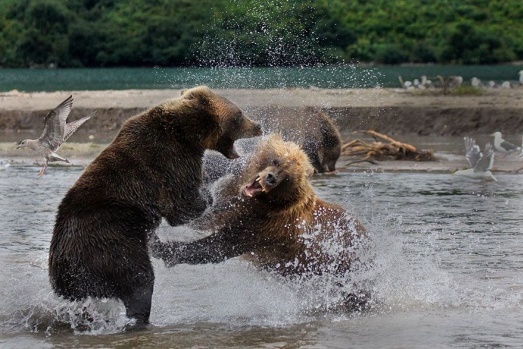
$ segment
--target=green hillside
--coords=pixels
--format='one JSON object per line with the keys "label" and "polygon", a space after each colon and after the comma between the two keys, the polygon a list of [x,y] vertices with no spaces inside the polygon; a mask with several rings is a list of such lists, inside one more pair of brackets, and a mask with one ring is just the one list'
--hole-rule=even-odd
{"label": "green hillside", "polygon": [[212,65],[217,64],[254,66],[327,64],[357,61],[391,64],[408,62],[426,63],[486,64],[523,60],[523,0],[320,0],[316,1],[284,0],[255,1],[251,0],[132,0],[0,0],[0,67],[46,66],[52,64],[62,67]]}

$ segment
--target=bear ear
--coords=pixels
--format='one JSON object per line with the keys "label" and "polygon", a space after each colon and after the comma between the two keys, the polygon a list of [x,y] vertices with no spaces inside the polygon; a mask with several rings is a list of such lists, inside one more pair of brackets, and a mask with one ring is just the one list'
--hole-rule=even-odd
{"label": "bear ear", "polygon": [[187,99],[189,100],[194,99],[198,96],[197,95],[194,90],[195,89],[185,89],[181,91],[181,94],[182,98]]}
{"label": "bear ear", "polygon": [[181,96],[186,99],[194,99],[199,98],[206,97],[210,95],[210,89],[206,86],[199,86],[189,89],[183,89],[181,92]]}

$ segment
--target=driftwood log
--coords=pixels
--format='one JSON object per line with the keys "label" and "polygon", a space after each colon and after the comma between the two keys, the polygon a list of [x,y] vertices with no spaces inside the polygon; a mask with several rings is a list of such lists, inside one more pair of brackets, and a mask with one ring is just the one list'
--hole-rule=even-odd
{"label": "driftwood log", "polygon": [[418,150],[412,145],[400,142],[388,136],[369,129],[368,131],[357,131],[354,133],[362,133],[373,137],[375,142],[369,142],[359,139],[352,140],[344,143],[342,147],[342,154],[346,156],[362,157],[358,160],[351,163],[368,161],[367,162],[375,163],[375,161],[392,160],[428,161],[435,161],[436,159],[432,150]]}

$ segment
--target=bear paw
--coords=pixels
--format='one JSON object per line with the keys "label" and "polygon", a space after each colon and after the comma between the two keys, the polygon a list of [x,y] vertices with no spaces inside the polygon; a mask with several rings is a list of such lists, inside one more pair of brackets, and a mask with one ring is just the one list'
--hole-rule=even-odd
{"label": "bear paw", "polygon": [[159,259],[162,259],[167,267],[171,267],[179,263],[177,259],[175,252],[177,249],[179,243],[173,241],[167,242],[162,242],[157,235],[153,233],[150,237],[148,245],[151,252],[152,257]]}

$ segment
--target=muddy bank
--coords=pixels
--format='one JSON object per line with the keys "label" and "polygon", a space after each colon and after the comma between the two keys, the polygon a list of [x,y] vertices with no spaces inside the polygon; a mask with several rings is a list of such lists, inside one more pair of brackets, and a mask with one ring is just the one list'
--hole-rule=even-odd
{"label": "muddy bank", "polygon": [[[396,106],[392,107],[345,107],[323,108],[334,120],[344,137],[349,137],[350,132],[357,130],[366,130],[371,129],[383,133],[396,136],[408,136],[412,135],[429,136],[456,136],[480,134],[484,135],[499,131],[508,136],[515,136],[523,134],[523,109],[515,108],[505,108],[501,109],[489,107],[467,108],[443,108],[408,106]],[[93,120],[85,124],[77,132],[72,139],[80,142],[90,140],[100,143],[109,142],[120,128],[123,122],[131,116],[141,112],[147,108],[111,108],[107,109],[75,108],[71,113],[69,120],[75,120],[92,112],[98,110]],[[48,110],[35,111],[19,110],[0,110],[0,139],[7,141],[14,141],[26,134],[31,134],[27,137],[38,137],[43,128],[43,118]],[[249,114],[253,119],[262,120],[267,111],[264,107],[246,108]]]}
{"label": "muddy bank", "polygon": [[[305,89],[237,90],[216,90],[237,104],[251,116],[260,119],[264,117],[266,106],[277,105],[291,108],[306,106],[320,107],[332,116],[343,133],[364,129],[373,129],[379,132],[394,135],[434,135],[457,136],[465,134],[489,134],[496,130],[508,135],[518,135],[523,133],[523,88],[486,90],[483,95],[455,96],[443,95],[434,91],[425,92],[390,89],[321,90]],[[97,116],[82,126],[80,134],[95,136],[97,141],[103,142],[112,137],[127,118],[167,99],[179,96],[180,90],[130,90],[126,91],[76,91],[44,93],[21,93],[16,91],[0,94],[0,137],[6,138],[8,134],[29,132],[39,133],[43,126],[43,116],[70,94],[75,98],[70,120],[75,120],[95,110],[99,110]]]}
{"label": "muddy bank", "polygon": [[[293,89],[255,90],[216,90],[237,104],[252,118],[262,120],[266,116],[270,106],[276,105],[291,108],[310,106],[321,108],[333,117],[345,140],[361,136],[351,131],[371,129],[390,135],[399,140],[410,143],[421,149],[434,149],[438,162],[423,162],[399,161],[381,162],[377,165],[363,163],[347,166],[351,160],[343,156],[339,161],[339,169],[344,170],[428,171],[451,172],[466,167],[462,135],[474,136],[480,145],[490,140],[489,134],[496,130],[502,132],[507,140],[520,143],[523,130],[523,87],[507,90],[490,90],[479,96],[445,96],[433,91],[423,93],[392,89],[339,90]],[[180,90],[129,90],[125,91],[70,91],[46,93],[22,93],[14,91],[0,94],[0,162],[27,165],[42,161],[37,155],[27,150],[16,150],[16,142],[26,138],[37,138],[42,132],[44,115],[71,94],[75,98],[70,118],[70,122],[98,109],[98,114],[91,120],[83,125],[60,149],[60,154],[71,160],[74,165],[84,165],[90,162],[112,139],[127,118],[167,99],[179,96]],[[495,171],[502,172],[523,173],[523,163],[519,157],[505,157],[497,156],[494,167]]]}
{"label": "muddy bank", "polygon": [[468,107],[429,107],[407,106],[394,106],[381,108],[364,107],[356,108],[332,108],[327,111],[335,120],[340,129],[344,131],[351,130],[364,130],[371,129],[390,135],[417,135],[426,136],[430,135],[449,136],[455,136],[479,134],[490,134],[496,131],[500,131],[505,135],[517,135],[523,133],[523,109],[518,108]]}

